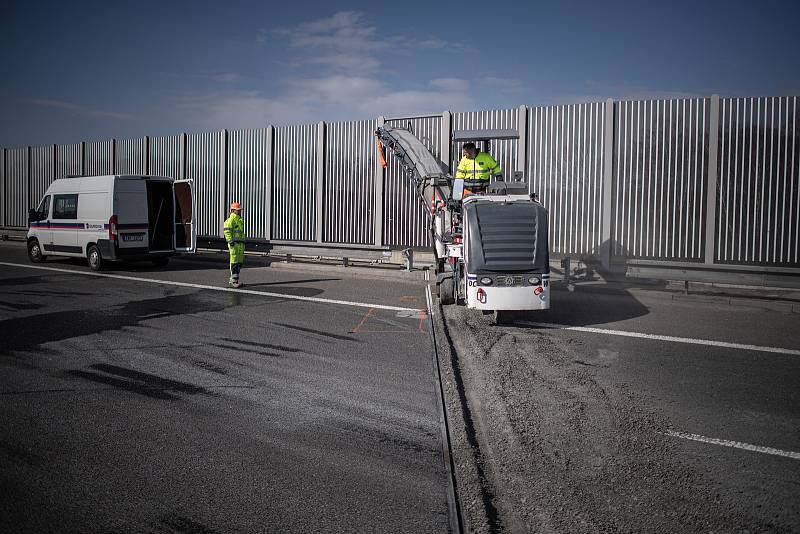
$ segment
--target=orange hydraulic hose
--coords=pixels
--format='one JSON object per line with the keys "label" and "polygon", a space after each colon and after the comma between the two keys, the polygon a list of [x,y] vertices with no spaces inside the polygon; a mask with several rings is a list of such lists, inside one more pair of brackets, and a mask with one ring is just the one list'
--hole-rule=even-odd
{"label": "orange hydraulic hose", "polygon": [[384,148],[380,139],[377,139],[377,142],[379,151],[380,161],[383,168],[387,168],[387,164],[384,153]]}

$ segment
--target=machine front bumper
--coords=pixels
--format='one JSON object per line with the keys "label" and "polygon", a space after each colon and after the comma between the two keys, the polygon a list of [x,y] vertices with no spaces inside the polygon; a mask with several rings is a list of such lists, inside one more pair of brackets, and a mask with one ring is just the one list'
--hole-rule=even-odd
{"label": "machine front bumper", "polygon": [[[489,311],[504,310],[544,310],[550,308],[550,290],[549,281],[545,285],[539,286],[525,285],[527,286],[498,287],[470,285],[468,282],[466,304],[468,308]],[[538,296],[535,292],[537,287],[541,287],[542,291]],[[482,298],[479,298],[479,290],[482,290]]]}

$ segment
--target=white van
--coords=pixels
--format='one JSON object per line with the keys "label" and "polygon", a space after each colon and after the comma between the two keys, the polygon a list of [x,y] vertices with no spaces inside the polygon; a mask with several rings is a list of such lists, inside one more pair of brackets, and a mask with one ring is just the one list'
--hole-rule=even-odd
{"label": "white van", "polygon": [[127,175],[113,176],[74,177],[57,179],[50,186],[36,209],[29,211],[28,252],[31,262],[39,263],[50,255],[87,258],[91,270],[101,270],[105,261],[126,260],[148,260],[159,266],[166,265],[170,256],[180,253],[193,253],[196,249],[196,234],[194,198],[191,180],[174,180],[168,177]]}

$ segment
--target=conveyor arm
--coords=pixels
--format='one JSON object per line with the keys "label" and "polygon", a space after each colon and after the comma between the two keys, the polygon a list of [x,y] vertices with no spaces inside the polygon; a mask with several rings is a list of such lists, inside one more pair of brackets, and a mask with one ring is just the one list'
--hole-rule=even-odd
{"label": "conveyor arm", "polygon": [[451,209],[455,205],[451,201],[453,179],[449,172],[448,166],[433,155],[430,151],[412,132],[404,128],[386,126],[376,129],[376,135],[383,145],[391,149],[409,175],[421,200],[426,207],[426,212],[432,216],[431,203],[434,198],[434,192],[438,193],[438,198],[442,200],[444,205]]}

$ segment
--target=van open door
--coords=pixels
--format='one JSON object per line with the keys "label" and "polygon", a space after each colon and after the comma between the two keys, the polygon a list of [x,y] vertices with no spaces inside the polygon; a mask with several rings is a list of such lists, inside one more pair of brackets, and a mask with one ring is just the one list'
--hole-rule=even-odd
{"label": "van open door", "polygon": [[175,211],[174,250],[178,252],[185,252],[194,253],[196,250],[196,233],[195,214],[196,210],[192,188],[193,180],[175,180],[173,184]]}

